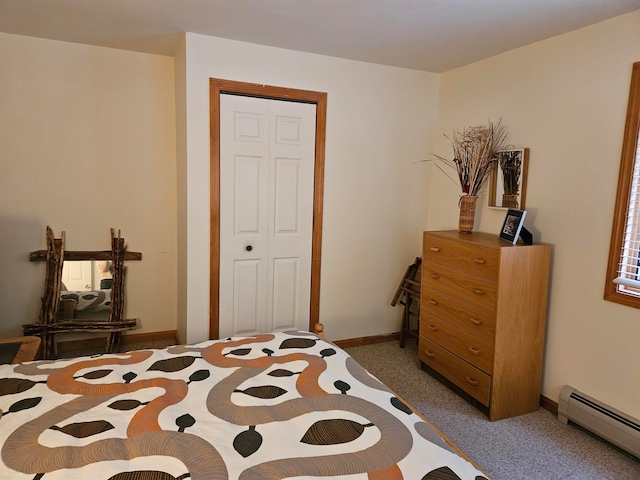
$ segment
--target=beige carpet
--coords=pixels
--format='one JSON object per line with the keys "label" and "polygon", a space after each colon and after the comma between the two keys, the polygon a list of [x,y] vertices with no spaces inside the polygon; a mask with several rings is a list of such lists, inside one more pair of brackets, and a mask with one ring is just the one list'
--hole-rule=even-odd
{"label": "beige carpet", "polygon": [[417,359],[417,349],[415,340],[410,340],[402,350],[397,341],[346,349],[356,360],[420,412],[455,443],[486,473],[494,480],[640,480],[640,461],[624,452],[572,425],[564,425],[551,413],[541,408],[538,412],[490,423],[487,417],[422,370]]}

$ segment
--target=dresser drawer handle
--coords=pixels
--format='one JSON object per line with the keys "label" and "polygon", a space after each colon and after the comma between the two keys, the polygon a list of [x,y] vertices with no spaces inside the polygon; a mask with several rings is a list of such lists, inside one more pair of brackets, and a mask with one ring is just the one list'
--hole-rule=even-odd
{"label": "dresser drawer handle", "polygon": [[441,277],[436,273],[432,273],[434,272],[430,273],[431,278],[435,279],[439,279]]}
{"label": "dresser drawer handle", "polygon": [[482,265],[483,264],[487,263],[486,262],[484,259],[480,258],[474,258],[474,262],[475,262]]}
{"label": "dresser drawer handle", "polygon": [[485,292],[483,290],[475,288],[472,289],[472,290],[475,294],[480,295],[484,295]]}
{"label": "dresser drawer handle", "polygon": [[430,247],[430,250],[437,253],[440,252],[440,248],[438,247]]}
{"label": "dresser drawer handle", "polygon": [[481,352],[475,348],[473,347],[468,347],[468,349],[472,354],[476,355],[480,355]]}
{"label": "dresser drawer handle", "polygon": [[434,332],[438,330],[438,328],[436,326],[429,324],[428,323],[427,328],[428,328],[433,331],[434,331]]}
{"label": "dresser drawer handle", "polygon": [[478,385],[478,381],[470,377],[466,377],[466,379],[471,385],[476,386]]}
{"label": "dresser drawer handle", "polygon": [[471,319],[470,317],[470,321],[474,324],[478,326],[480,326],[484,323],[483,322],[479,320],[472,317]]}
{"label": "dresser drawer handle", "polygon": [[435,353],[428,350],[425,350],[425,354],[429,357],[434,358],[436,357]]}
{"label": "dresser drawer handle", "polygon": [[437,301],[434,299],[429,299],[428,302],[433,305],[438,305],[438,301]]}

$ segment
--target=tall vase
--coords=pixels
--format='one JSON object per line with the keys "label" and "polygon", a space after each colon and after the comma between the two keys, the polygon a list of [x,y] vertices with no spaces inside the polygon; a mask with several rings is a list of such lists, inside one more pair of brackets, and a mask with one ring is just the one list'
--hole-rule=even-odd
{"label": "tall vase", "polygon": [[459,205],[460,209],[459,224],[459,231],[462,233],[471,233],[473,229],[474,222],[475,216],[475,210],[478,197],[475,196],[464,195],[460,197]]}

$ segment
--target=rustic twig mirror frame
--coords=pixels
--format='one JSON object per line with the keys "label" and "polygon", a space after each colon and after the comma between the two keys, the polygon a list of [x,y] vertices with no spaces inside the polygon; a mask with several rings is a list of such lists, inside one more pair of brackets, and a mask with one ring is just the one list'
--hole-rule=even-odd
{"label": "rustic twig mirror frame", "polygon": [[[57,357],[56,333],[80,332],[107,332],[105,351],[109,353],[120,349],[121,332],[136,328],[137,319],[124,319],[125,272],[124,260],[141,260],[142,254],[138,252],[128,252],[123,238],[111,228],[111,251],[65,251],[65,232],[61,232],[61,238],[56,239],[51,228],[47,227],[46,237],[47,241],[47,249],[30,253],[30,261],[46,261],[46,275],[40,315],[37,323],[23,325],[23,334],[40,336],[42,340],[42,358],[49,359]],[[111,301],[108,321],[64,319],[58,321],[58,315],[61,290],[61,279],[64,260],[69,261],[94,260],[108,260],[112,262],[112,276]]]}

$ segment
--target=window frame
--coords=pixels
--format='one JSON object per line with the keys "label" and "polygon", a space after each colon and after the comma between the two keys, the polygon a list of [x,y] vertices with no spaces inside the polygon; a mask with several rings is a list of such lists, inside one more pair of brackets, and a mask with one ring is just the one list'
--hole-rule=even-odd
{"label": "window frame", "polygon": [[640,309],[640,288],[637,294],[622,291],[614,281],[618,276],[618,270],[624,244],[628,208],[632,191],[633,175],[637,152],[640,133],[640,61],[633,64],[629,97],[623,141],[614,213],[604,297],[605,300],[615,302]]}

